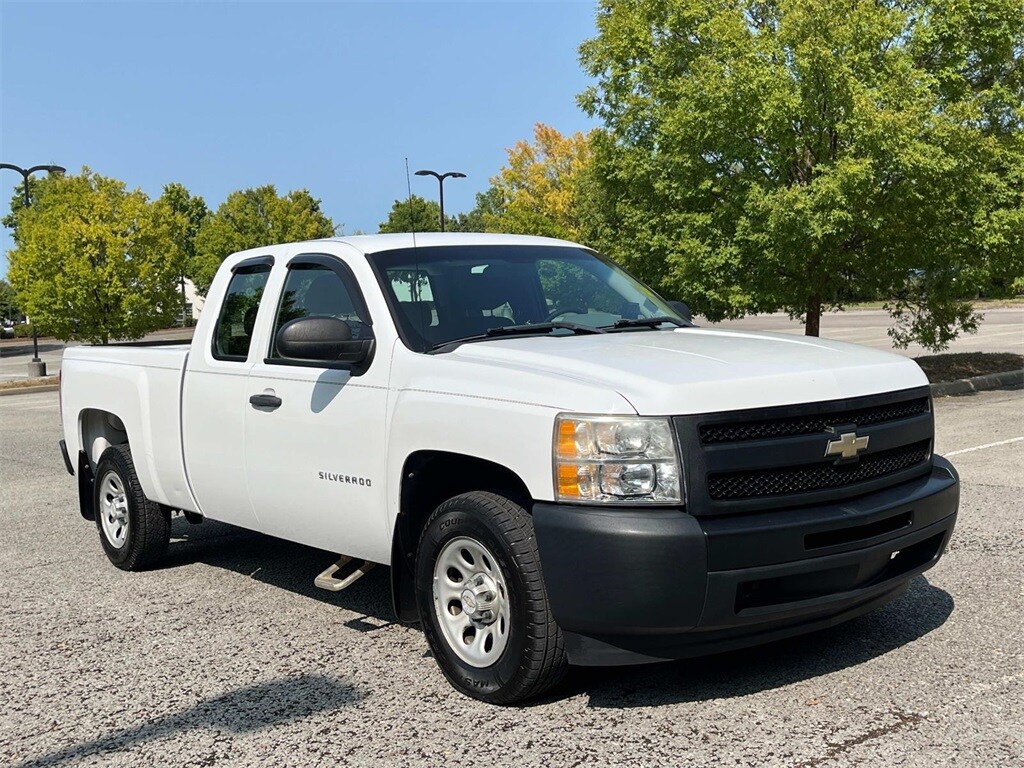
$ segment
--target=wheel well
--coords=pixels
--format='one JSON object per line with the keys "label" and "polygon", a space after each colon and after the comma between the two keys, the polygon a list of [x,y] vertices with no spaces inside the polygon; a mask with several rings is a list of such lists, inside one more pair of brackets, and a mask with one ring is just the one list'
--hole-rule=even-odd
{"label": "wheel well", "polygon": [[93,494],[94,472],[100,458],[105,450],[112,445],[118,445],[130,443],[123,421],[114,414],[100,409],[84,409],[79,416],[79,424],[81,439],[81,447],[78,460],[78,484],[80,511],[83,518],[93,520],[95,515]]}
{"label": "wheel well", "polygon": [[400,498],[400,508],[393,535],[391,579],[393,603],[399,619],[403,621],[415,621],[417,617],[413,587],[413,563],[422,527],[434,509],[444,501],[462,493],[485,490],[499,493],[522,504],[529,510],[531,496],[524,482],[515,472],[497,463],[465,455],[439,451],[420,451],[409,456],[403,468]]}
{"label": "wheel well", "polygon": [[95,468],[104,450],[112,445],[130,443],[126,428],[120,418],[110,412],[98,409],[85,409],[80,413],[79,420],[82,448],[86,453],[92,467]]}

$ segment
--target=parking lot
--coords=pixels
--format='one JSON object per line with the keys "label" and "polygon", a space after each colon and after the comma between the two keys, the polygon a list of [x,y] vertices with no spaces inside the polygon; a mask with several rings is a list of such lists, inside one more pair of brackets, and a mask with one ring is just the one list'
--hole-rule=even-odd
{"label": "parking lot", "polygon": [[1024,588],[1024,392],[998,391],[936,401],[937,451],[951,456],[963,478],[961,517],[947,556],[897,601],[872,614],[817,634],[722,656],[646,667],[576,670],[554,694],[527,707],[502,710],[454,694],[434,665],[419,630],[392,623],[386,569],[379,568],[348,590],[334,595],[313,588],[313,577],[332,561],[332,555],[210,522],[196,527],[176,518],[168,560],[162,569],[130,575],[112,568],[102,553],[94,526],[78,515],[75,482],[64,470],[56,445],[59,435],[56,393],[0,398],[0,702],[0,763],[19,765],[550,765],[989,766],[1024,766]]}

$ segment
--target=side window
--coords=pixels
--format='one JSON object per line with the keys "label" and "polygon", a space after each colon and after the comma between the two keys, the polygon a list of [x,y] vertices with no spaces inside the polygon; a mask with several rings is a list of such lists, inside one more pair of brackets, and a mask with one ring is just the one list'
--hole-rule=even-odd
{"label": "side window", "polygon": [[243,361],[247,359],[258,309],[270,271],[270,266],[262,264],[236,270],[231,279],[221,310],[214,333],[213,356],[218,359]]}
{"label": "side window", "polygon": [[345,282],[334,270],[320,264],[300,264],[290,267],[285,281],[274,324],[270,358],[279,359],[276,347],[276,337],[280,328],[291,320],[314,316],[329,316],[345,321],[351,329],[353,339],[372,339],[372,331],[367,318],[362,316],[361,304],[354,302],[350,291]]}

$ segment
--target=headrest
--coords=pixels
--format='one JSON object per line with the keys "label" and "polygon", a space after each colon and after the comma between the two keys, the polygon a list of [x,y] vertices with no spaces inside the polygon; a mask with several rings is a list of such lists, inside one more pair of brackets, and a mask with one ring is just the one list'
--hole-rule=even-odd
{"label": "headrest", "polygon": [[483,272],[471,274],[469,284],[469,295],[476,309],[483,310],[492,310],[512,301],[514,292],[515,273],[510,265],[504,264],[493,264],[486,267]]}
{"label": "headrest", "polygon": [[303,298],[306,311],[311,315],[349,315],[355,311],[347,289],[342,281],[334,272],[326,271],[316,276],[308,287]]}

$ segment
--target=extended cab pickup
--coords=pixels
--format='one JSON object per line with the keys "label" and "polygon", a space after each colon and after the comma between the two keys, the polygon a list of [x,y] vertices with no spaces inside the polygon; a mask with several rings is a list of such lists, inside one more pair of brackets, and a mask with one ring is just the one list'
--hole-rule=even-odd
{"label": "extended cab pickup", "polygon": [[746,646],[836,624],[890,601],[942,555],[955,524],[959,478],[950,463],[933,453],[933,416],[927,380],[913,360],[836,341],[695,327],[682,304],[666,302],[608,260],[577,244],[541,238],[462,234],[337,238],[260,248],[229,256],[216,276],[190,346],[132,344],[67,348],[61,390],[64,462],[78,480],[81,514],[96,521],[102,546],[113,564],[128,571],[151,565],[168,547],[171,516],[180,512],[191,522],[213,519],[340,554],[339,561],[315,578],[325,589],[343,589],[376,564],[389,565],[395,611],[405,621],[420,621],[440,668],[457,689],[485,701],[508,703],[537,695],[557,682],[568,664],[599,665],[674,659]]}

